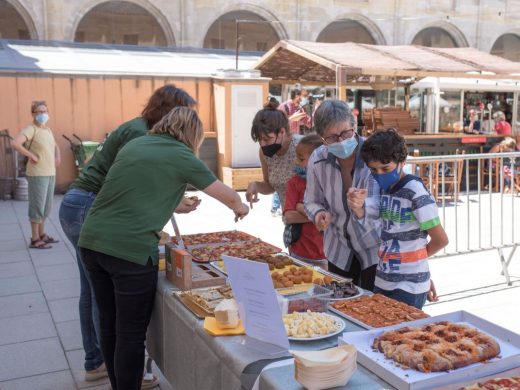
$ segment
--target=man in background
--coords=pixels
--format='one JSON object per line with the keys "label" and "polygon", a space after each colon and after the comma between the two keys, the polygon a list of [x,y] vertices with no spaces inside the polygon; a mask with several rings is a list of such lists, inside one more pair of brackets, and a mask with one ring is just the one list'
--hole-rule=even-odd
{"label": "man in background", "polygon": [[311,128],[312,120],[303,107],[308,103],[308,91],[304,89],[293,89],[290,94],[290,99],[280,105],[278,109],[286,114],[289,120],[290,132],[294,134],[304,134]]}

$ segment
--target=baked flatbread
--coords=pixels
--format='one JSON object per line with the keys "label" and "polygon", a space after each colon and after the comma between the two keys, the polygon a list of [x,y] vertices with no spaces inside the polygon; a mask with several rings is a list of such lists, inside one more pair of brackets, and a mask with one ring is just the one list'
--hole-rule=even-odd
{"label": "baked flatbread", "polygon": [[445,371],[467,366],[474,363],[488,360],[497,356],[500,352],[500,347],[495,339],[469,326],[444,321],[419,327],[405,327],[392,331],[386,332],[374,340],[373,347],[383,353],[388,358],[408,367],[424,372]]}

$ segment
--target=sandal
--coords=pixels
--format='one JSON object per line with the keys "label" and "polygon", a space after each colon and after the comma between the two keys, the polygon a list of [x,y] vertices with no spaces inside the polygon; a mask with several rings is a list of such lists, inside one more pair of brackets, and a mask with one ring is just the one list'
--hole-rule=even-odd
{"label": "sandal", "polygon": [[37,249],[50,249],[53,247],[49,245],[48,244],[48,243],[41,239],[32,240],[31,238],[30,248]]}
{"label": "sandal", "polygon": [[48,244],[51,243],[58,243],[59,241],[50,236],[46,234],[44,234],[39,238],[43,241]]}

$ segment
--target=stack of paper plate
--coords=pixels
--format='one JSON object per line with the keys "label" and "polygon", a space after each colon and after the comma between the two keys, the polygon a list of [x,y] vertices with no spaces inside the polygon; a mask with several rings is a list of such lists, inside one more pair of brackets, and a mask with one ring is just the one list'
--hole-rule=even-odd
{"label": "stack of paper plate", "polygon": [[342,345],[337,347],[320,351],[291,351],[295,359],[295,378],[301,385],[310,390],[318,390],[331,388],[345,386],[357,368],[356,360],[357,352],[354,346],[350,345]]}

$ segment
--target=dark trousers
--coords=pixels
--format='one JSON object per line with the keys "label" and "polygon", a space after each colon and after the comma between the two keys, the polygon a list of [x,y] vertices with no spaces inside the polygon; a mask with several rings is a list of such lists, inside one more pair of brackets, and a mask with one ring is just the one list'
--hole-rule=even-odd
{"label": "dark trousers", "polygon": [[88,272],[98,305],[100,321],[101,347],[112,388],[114,390],[140,390],[142,382],[146,332],[151,317],[157,282],[158,266],[154,266],[150,258],[146,266],[87,249],[81,247],[81,257]]}
{"label": "dark trousers", "polygon": [[337,267],[333,263],[329,262],[328,265],[328,271],[344,277],[352,279],[355,284],[362,288],[366,290],[373,291],[377,264],[369,267],[361,271],[361,264],[359,260],[355,257],[354,257],[351,264],[350,269],[347,271]]}

